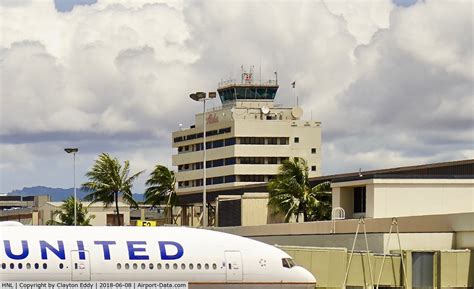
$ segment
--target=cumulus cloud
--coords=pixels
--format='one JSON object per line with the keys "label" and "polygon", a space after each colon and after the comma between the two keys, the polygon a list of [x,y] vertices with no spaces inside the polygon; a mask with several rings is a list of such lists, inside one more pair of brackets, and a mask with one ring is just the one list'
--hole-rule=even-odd
{"label": "cumulus cloud", "polygon": [[68,186],[65,176],[70,161],[61,148],[71,145],[80,146],[79,172],[85,172],[99,153],[105,151],[132,162],[134,170],[151,170],[156,163],[170,164],[171,145],[170,134],[179,123],[190,124],[201,107],[188,99],[189,92],[215,90],[217,82],[228,77],[238,77],[241,65],[252,66],[270,79],[277,70],[281,86],[277,101],[289,105],[294,104],[290,83],[296,80],[298,97],[305,108],[305,117],[323,121],[323,173],[334,173],[347,171],[467,158],[473,157],[473,57],[472,4],[468,1],[421,1],[409,7],[397,7],[390,1],[278,1],[250,2],[198,1],[188,2],[107,0],[84,6],[76,6],[66,14],[58,12],[51,1],[20,1],[3,1],[0,10],[2,35],[0,42],[1,101],[0,130],[0,172],[2,176],[0,193],[23,185],[46,184]]}

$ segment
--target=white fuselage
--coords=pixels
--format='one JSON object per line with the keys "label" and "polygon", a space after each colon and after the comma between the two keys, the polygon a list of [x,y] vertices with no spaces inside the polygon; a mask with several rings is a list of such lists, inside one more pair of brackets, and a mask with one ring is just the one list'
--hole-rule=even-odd
{"label": "white fuselage", "polygon": [[315,288],[315,279],[308,271],[301,267],[292,265],[291,257],[279,249],[257,241],[233,235],[213,231],[178,227],[160,227],[154,228],[132,227],[92,227],[42,226],[0,226],[0,280],[19,281],[97,281],[101,280],[114,281],[187,281],[192,288]]}

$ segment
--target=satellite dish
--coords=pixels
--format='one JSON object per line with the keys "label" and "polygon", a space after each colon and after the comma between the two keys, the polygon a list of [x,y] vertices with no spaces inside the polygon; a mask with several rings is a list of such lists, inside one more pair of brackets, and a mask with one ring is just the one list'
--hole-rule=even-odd
{"label": "satellite dish", "polygon": [[270,110],[267,106],[263,106],[262,108],[261,106],[261,112],[266,115],[267,114],[271,111]]}
{"label": "satellite dish", "polygon": [[301,118],[303,114],[303,112],[302,108],[298,107],[293,107],[291,111],[292,116],[295,118]]}

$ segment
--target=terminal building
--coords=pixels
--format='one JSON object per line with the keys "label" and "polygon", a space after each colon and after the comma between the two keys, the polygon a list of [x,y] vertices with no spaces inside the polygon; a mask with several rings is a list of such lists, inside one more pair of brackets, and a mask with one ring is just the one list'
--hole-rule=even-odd
{"label": "terminal building", "polygon": [[[303,111],[299,106],[284,107],[275,103],[275,99],[279,86],[277,80],[256,81],[251,73],[243,73],[240,80],[231,80],[220,83],[217,90],[222,106],[213,108],[195,116],[195,123],[189,127],[172,133],[172,146],[178,150],[172,158],[172,164],[177,167],[176,179],[178,184],[177,191],[181,205],[189,205],[194,211],[202,203],[203,185],[203,152],[204,120],[206,127],[206,167],[207,201],[212,204],[211,211],[220,192],[249,185],[264,184],[271,180],[278,172],[278,168],[283,161],[293,157],[301,157],[307,161],[310,177],[321,176],[321,122],[302,119]],[[216,93],[208,93],[211,98]]]}

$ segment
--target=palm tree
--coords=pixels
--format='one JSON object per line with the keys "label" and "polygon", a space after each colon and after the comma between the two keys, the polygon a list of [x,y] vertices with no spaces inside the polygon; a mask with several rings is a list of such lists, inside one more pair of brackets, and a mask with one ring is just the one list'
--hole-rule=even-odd
{"label": "palm tree", "polygon": [[155,207],[163,203],[166,205],[165,210],[165,216],[168,216],[170,213],[171,222],[173,222],[173,218],[172,214],[173,208],[177,203],[176,186],[176,180],[174,172],[166,167],[161,165],[157,165],[154,170],[150,174],[150,176],[146,183],[147,188],[144,195],[145,197],[145,203],[151,205]]}
{"label": "palm tree", "polygon": [[116,224],[121,225],[118,201],[119,195],[121,194],[124,201],[132,206],[137,207],[137,204],[133,197],[132,191],[133,183],[143,171],[136,173],[129,177],[130,171],[130,165],[128,160],[124,162],[123,168],[122,166],[117,158],[112,158],[108,153],[101,153],[92,168],[86,175],[90,180],[82,185],[83,190],[90,192],[84,199],[94,202],[103,202],[105,207],[106,207],[115,202],[116,210]]}
{"label": "palm tree", "polygon": [[317,206],[319,202],[316,195],[316,191],[310,187],[307,162],[301,158],[295,157],[283,162],[279,168],[279,172],[275,179],[269,182],[268,189],[270,194],[269,205],[274,208],[277,213],[281,212],[285,214],[285,221],[289,221],[293,215],[296,217],[296,222],[298,222],[301,214],[303,217],[303,221],[308,221],[313,208]]}
{"label": "palm tree", "polygon": [[[66,225],[70,226],[74,225],[74,199],[72,196],[64,200],[59,210],[54,211],[52,219],[45,224],[49,225]],[[95,215],[89,215],[88,217],[88,212],[87,207],[84,207],[81,201],[77,199],[76,206],[77,216],[76,220],[77,225],[82,226],[89,226],[91,220],[95,218]],[[59,216],[59,222],[54,219]]]}
{"label": "palm tree", "polygon": [[315,186],[312,190],[318,202],[314,207],[310,208],[309,216],[309,220],[313,221],[324,220],[331,220],[332,205],[332,201],[331,186],[330,182],[324,182]]}

